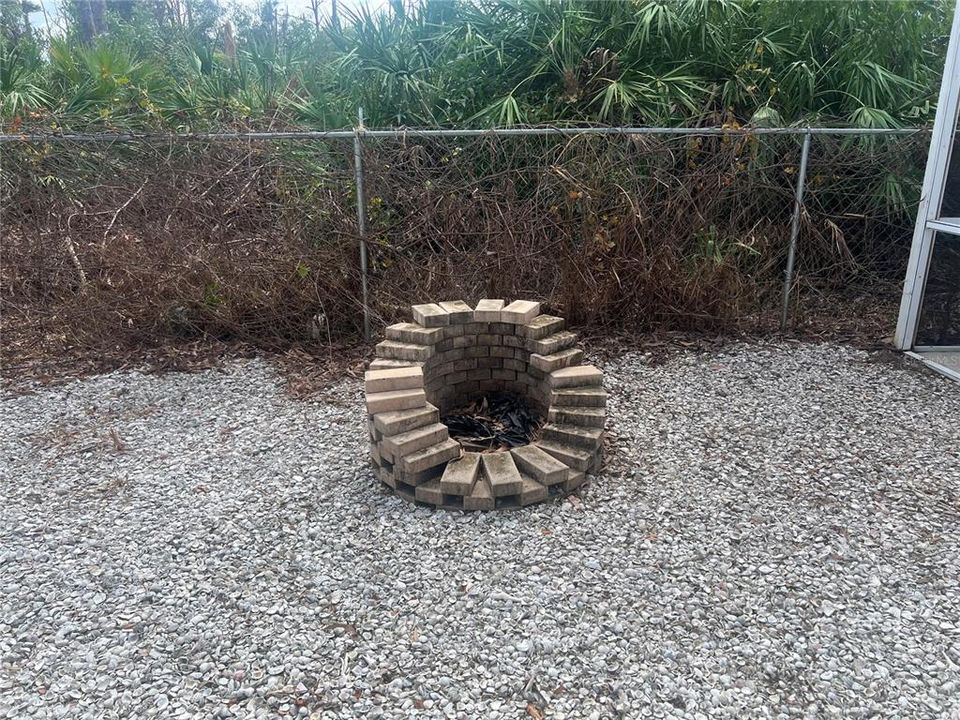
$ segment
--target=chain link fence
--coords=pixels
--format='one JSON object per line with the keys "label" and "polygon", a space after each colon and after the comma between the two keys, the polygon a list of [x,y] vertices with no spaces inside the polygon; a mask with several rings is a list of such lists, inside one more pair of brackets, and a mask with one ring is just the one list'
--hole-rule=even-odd
{"label": "chain link fence", "polygon": [[[0,145],[3,243],[2,293],[5,351],[13,355],[60,348],[138,347],[186,338],[237,338],[268,349],[362,337],[365,313],[373,330],[400,317],[411,303],[440,298],[529,297],[541,300],[577,325],[599,331],[648,330],[776,330],[786,295],[790,321],[803,322],[826,307],[845,307],[851,293],[877,304],[894,301],[906,263],[928,140],[926,132],[872,134],[811,133],[804,192],[796,215],[795,270],[785,283],[805,130],[749,132],[626,130],[590,133],[540,129],[528,132],[360,133],[154,137],[18,138]],[[358,224],[358,178],[363,181],[364,224]],[[360,242],[366,244],[366,264],[361,265]]]}

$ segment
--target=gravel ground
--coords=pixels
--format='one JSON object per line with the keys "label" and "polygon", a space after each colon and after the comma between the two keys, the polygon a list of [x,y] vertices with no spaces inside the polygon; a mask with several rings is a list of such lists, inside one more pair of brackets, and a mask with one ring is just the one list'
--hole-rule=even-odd
{"label": "gravel ground", "polygon": [[681,355],[656,368],[635,352],[605,363],[614,449],[607,470],[579,497],[510,513],[468,514],[413,508],[377,488],[367,467],[359,382],[344,383],[313,402],[289,399],[278,374],[264,361],[231,362],[222,371],[154,376],[118,372],[3,399],[0,445],[0,716],[109,718],[348,717],[578,718],[658,717],[960,717],[960,387],[903,362],[837,346],[740,346],[707,355]]}

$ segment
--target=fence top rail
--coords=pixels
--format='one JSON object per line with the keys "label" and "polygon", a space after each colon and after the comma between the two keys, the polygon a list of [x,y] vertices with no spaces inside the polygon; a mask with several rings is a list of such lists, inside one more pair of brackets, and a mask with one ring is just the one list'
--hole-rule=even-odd
{"label": "fence top rail", "polygon": [[737,136],[768,135],[824,135],[847,136],[905,135],[930,131],[927,127],[893,128],[795,127],[733,128],[714,127],[700,128],[674,127],[562,127],[547,126],[483,129],[416,129],[412,128],[370,129],[361,128],[324,131],[205,132],[197,133],[34,133],[0,134],[0,143],[23,142],[147,142],[244,141],[354,139],[358,134],[364,137],[400,139],[410,138],[459,137],[617,135],[680,135],[695,136],[714,135]]}

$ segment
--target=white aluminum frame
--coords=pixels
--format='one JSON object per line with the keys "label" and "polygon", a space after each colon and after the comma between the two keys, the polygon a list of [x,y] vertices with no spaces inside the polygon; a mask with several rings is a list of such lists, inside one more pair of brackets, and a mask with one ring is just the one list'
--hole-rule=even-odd
{"label": "white aluminum frame", "polygon": [[904,354],[922,363],[927,367],[936,372],[956,382],[960,383],[960,373],[946,366],[931,360],[922,352],[916,351],[906,351]]}
{"label": "white aluminum frame", "polygon": [[896,347],[901,350],[911,350],[914,344],[922,299],[927,277],[935,231],[960,236],[960,226],[938,221],[946,176],[957,125],[958,106],[960,106],[960,1],[955,8],[936,114],[908,265],[905,280],[895,338]]}

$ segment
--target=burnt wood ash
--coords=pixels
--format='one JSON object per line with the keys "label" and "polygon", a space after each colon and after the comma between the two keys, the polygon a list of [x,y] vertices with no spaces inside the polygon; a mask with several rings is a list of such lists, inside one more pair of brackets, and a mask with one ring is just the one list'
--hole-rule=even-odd
{"label": "burnt wood ash", "polygon": [[533,411],[522,397],[509,392],[497,392],[487,394],[441,418],[441,422],[447,426],[450,436],[458,441],[466,450],[484,452],[503,450],[528,444],[537,438],[542,422],[541,418]]}

